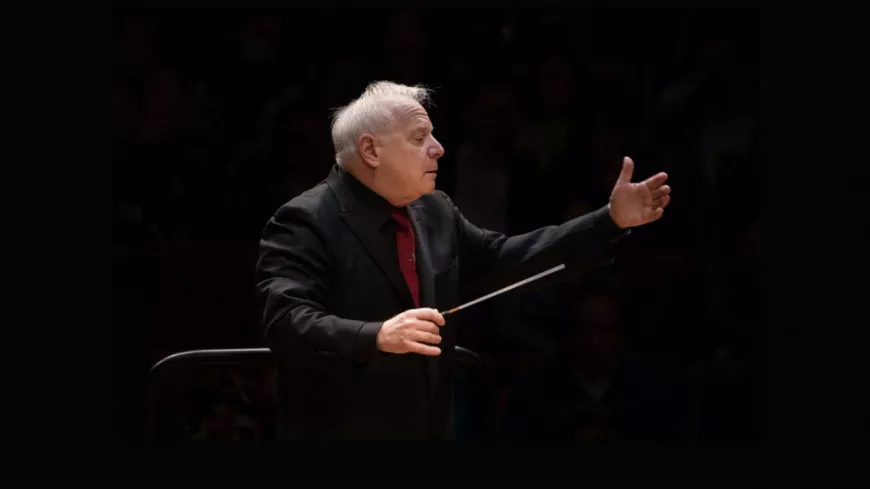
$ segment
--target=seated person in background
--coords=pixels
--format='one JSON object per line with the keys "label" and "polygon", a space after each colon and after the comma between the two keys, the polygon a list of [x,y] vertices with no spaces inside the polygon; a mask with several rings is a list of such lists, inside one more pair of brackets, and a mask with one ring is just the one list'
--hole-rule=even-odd
{"label": "seated person in background", "polygon": [[586,290],[573,290],[568,296],[577,298],[569,302],[566,333],[570,339],[564,352],[554,361],[542,364],[528,372],[524,379],[519,380],[510,399],[507,416],[507,428],[509,436],[526,439],[597,440],[671,439],[678,436],[682,410],[679,400],[679,375],[668,362],[636,354],[627,340],[623,301],[618,292],[607,286],[587,286]]}

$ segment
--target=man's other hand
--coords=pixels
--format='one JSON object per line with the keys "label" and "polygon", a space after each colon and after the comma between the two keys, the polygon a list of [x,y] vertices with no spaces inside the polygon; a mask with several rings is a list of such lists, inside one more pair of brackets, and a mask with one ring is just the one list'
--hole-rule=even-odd
{"label": "man's other hand", "polygon": [[634,164],[630,157],[624,157],[622,170],[612,191],[609,207],[610,216],[617,225],[622,228],[628,228],[643,225],[658,220],[663,216],[665,207],[669,204],[671,189],[666,183],[668,176],[665,172],[660,172],[642,182],[636,183],[631,182]]}
{"label": "man's other hand", "polygon": [[429,308],[420,308],[405,311],[386,321],[382,326],[377,335],[377,347],[380,351],[399,354],[410,353],[417,353],[429,356],[438,356],[441,352],[440,348],[430,345],[437,345],[441,343],[441,337],[439,328],[445,324],[444,318],[437,310]]}

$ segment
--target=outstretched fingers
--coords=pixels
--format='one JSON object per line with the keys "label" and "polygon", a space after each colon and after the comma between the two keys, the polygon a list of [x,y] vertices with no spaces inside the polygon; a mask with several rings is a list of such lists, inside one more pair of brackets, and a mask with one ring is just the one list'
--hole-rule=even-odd
{"label": "outstretched fingers", "polygon": [[654,201],[658,201],[665,197],[670,195],[672,189],[667,185],[663,185],[655,189],[651,189],[652,197]]}
{"label": "outstretched fingers", "polygon": [[664,207],[657,207],[652,210],[649,214],[648,221],[655,221],[659,219],[663,216],[664,211]]}
{"label": "outstretched fingers", "polygon": [[[651,191],[655,191],[661,188],[668,179],[668,174],[664,172],[660,172],[641,182],[648,187]],[[668,186],[668,193],[670,189]]]}
{"label": "outstretched fingers", "polygon": [[664,196],[659,198],[654,201],[653,202],[653,206],[652,204],[653,209],[663,208],[669,204],[670,200],[670,196],[668,195],[664,195]]}

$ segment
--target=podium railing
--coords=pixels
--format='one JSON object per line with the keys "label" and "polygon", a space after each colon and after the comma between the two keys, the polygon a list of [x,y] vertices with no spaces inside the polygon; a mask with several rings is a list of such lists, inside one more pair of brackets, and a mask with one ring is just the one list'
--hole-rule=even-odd
{"label": "podium railing", "polygon": [[[272,365],[276,360],[274,353],[268,348],[244,348],[240,349],[208,349],[183,351],[166,356],[154,364],[149,370],[147,418],[146,425],[148,438],[154,440],[158,438],[158,418],[162,393],[167,381],[175,378],[172,374],[192,368],[240,365]],[[475,351],[456,345],[455,353],[459,374],[462,379],[470,377],[477,379],[476,385],[485,391],[478,394],[485,397],[493,393],[492,376],[481,358]],[[468,389],[463,389],[457,396],[461,398]],[[486,429],[476,428],[474,432],[479,433]],[[458,399],[458,403],[463,403],[462,399]]]}

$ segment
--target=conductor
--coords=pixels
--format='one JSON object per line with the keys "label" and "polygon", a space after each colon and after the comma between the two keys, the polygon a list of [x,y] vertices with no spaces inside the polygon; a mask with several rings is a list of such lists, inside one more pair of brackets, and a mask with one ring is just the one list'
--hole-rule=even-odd
{"label": "conductor", "polygon": [[256,290],[262,302],[262,320],[267,342],[278,358],[278,438],[300,440],[362,439],[401,439],[436,440],[453,438],[453,378],[456,323],[438,313],[456,306],[459,287],[487,276],[560,263],[607,263],[613,244],[631,229],[660,219],[671,197],[666,173],[659,173],[642,182],[632,183],[633,161],[626,157],[608,202],[596,210],[566,222],[510,237],[480,228],[467,220],[446,194],[435,189],[439,159],[444,153],[424,106],[431,96],[428,89],[381,81],[370,84],[360,96],[336,112],[331,127],[337,162],[322,182],[282,205],[268,221],[262,233],[256,270]]}

